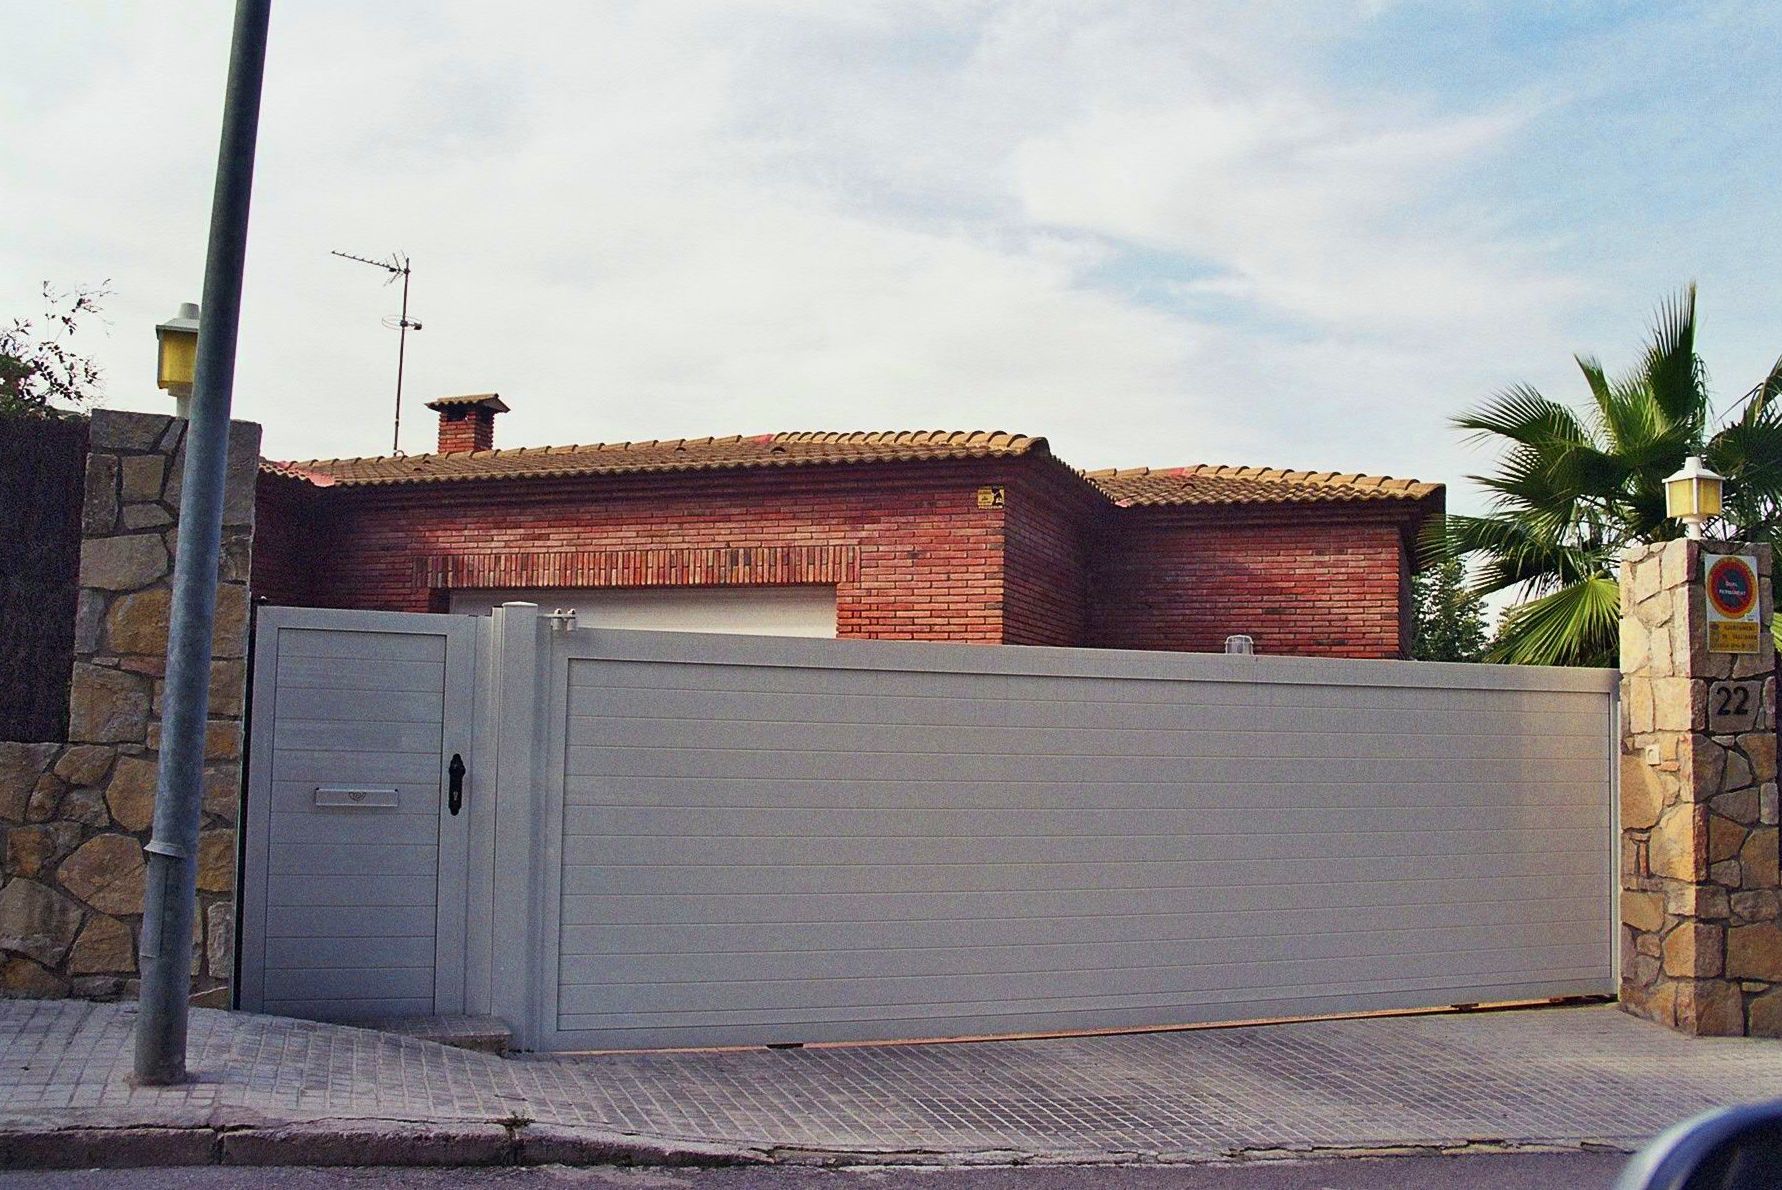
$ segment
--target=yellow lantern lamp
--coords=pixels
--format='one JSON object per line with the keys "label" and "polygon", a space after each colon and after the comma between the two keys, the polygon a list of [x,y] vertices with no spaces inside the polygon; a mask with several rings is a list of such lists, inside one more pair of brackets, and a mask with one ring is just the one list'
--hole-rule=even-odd
{"label": "yellow lantern lamp", "polygon": [[155,327],[158,343],[157,368],[157,386],[175,396],[177,416],[186,417],[195,379],[197,344],[200,322],[200,308],[197,303],[181,303],[175,317]]}
{"label": "yellow lantern lamp", "polygon": [[1721,514],[1724,477],[1706,468],[1699,456],[1688,456],[1681,470],[1664,480],[1667,516],[1683,521],[1687,537],[1700,540],[1703,536],[1703,527],[1707,521]]}

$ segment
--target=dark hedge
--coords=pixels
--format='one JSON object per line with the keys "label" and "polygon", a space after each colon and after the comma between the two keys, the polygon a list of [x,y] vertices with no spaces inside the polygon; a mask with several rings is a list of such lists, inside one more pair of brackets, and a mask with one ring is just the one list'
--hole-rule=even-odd
{"label": "dark hedge", "polygon": [[62,741],[66,733],[68,696],[73,654],[88,423],[84,419],[0,418],[0,741]]}

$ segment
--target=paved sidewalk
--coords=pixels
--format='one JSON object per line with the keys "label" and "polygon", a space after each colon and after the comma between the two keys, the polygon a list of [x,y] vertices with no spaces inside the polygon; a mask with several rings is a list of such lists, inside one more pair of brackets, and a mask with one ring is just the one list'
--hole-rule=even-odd
{"label": "paved sidewalk", "polygon": [[1675,1120],[1720,1104],[1782,1095],[1782,1042],[1741,1039],[1689,1039],[1628,1016],[1609,1006],[1354,1020],[1107,1037],[970,1044],[504,1059],[353,1028],[197,1009],[190,1038],[195,1083],[172,1089],[133,1088],[128,1081],[134,1005],[15,1001],[0,1003],[0,1165],[243,1162],[304,1164],[639,1160],[709,1163],[758,1160],[1201,1161],[1406,1147],[1603,1145],[1631,1149]]}

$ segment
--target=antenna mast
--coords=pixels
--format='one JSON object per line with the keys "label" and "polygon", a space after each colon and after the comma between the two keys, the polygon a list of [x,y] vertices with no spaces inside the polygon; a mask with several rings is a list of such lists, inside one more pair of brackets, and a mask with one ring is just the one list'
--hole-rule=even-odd
{"label": "antenna mast", "polygon": [[392,283],[400,276],[402,283],[402,299],[401,312],[396,321],[384,318],[384,326],[399,330],[398,368],[396,378],[395,403],[392,454],[402,454],[399,446],[403,376],[405,361],[406,334],[409,329],[422,330],[422,322],[408,318],[408,296],[411,271],[409,258],[405,253],[397,252],[388,261],[372,259],[333,250],[332,255],[385,270],[390,276],[386,284]]}

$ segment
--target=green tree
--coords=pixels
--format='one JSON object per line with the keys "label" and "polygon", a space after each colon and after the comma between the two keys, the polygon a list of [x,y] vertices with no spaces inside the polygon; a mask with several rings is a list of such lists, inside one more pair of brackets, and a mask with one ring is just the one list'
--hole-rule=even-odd
{"label": "green tree", "polygon": [[1695,290],[1692,286],[1661,306],[1640,365],[1612,379],[1594,357],[1576,357],[1592,401],[1581,413],[1526,386],[1511,388],[1455,420],[1455,425],[1503,448],[1494,474],[1474,478],[1492,494],[1488,516],[1450,516],[1431,545],[1453,556],[1480,555],[1474,592],[1484,594],[1513,587],[1522,601],[1508,611],[1485,659],[1526,664],[1613,666],[1617,659],[1619,619],[1618,559],[1628,545],[1680,537],[1683,528],[1665,517],[1663,481],[1694,453],[1727,479],[1723,517],[1709,529],[1711,537],[1773,542],[1782,520],[1782,360],[1716,424],[1704,367],[1696,352]]}
{"label": "green tree", "polygon": [[109,293],[103,286],[96,289],[79,288],[63,293],[45,283],[41,289],[46,312],[40,324],[28,318],[15,318],[9,326],[0,327],[0,415],[54,417],[65,411],[57,406],[77,409],[97,398],[101,385],[101,372],[91,358],[73,350],[67,343],[77,332],[83,319],[97,314],[100,302]]}
{"label": "green tree", "polygon": [[1476,662],[1481,660],[1486,648],[1487,634],[1481,597],[1468,587],[1465,565],[1460,558],[1449,556],[1438,560],[1412,579],[1414,622],[1412,656],[1419,661]]}

